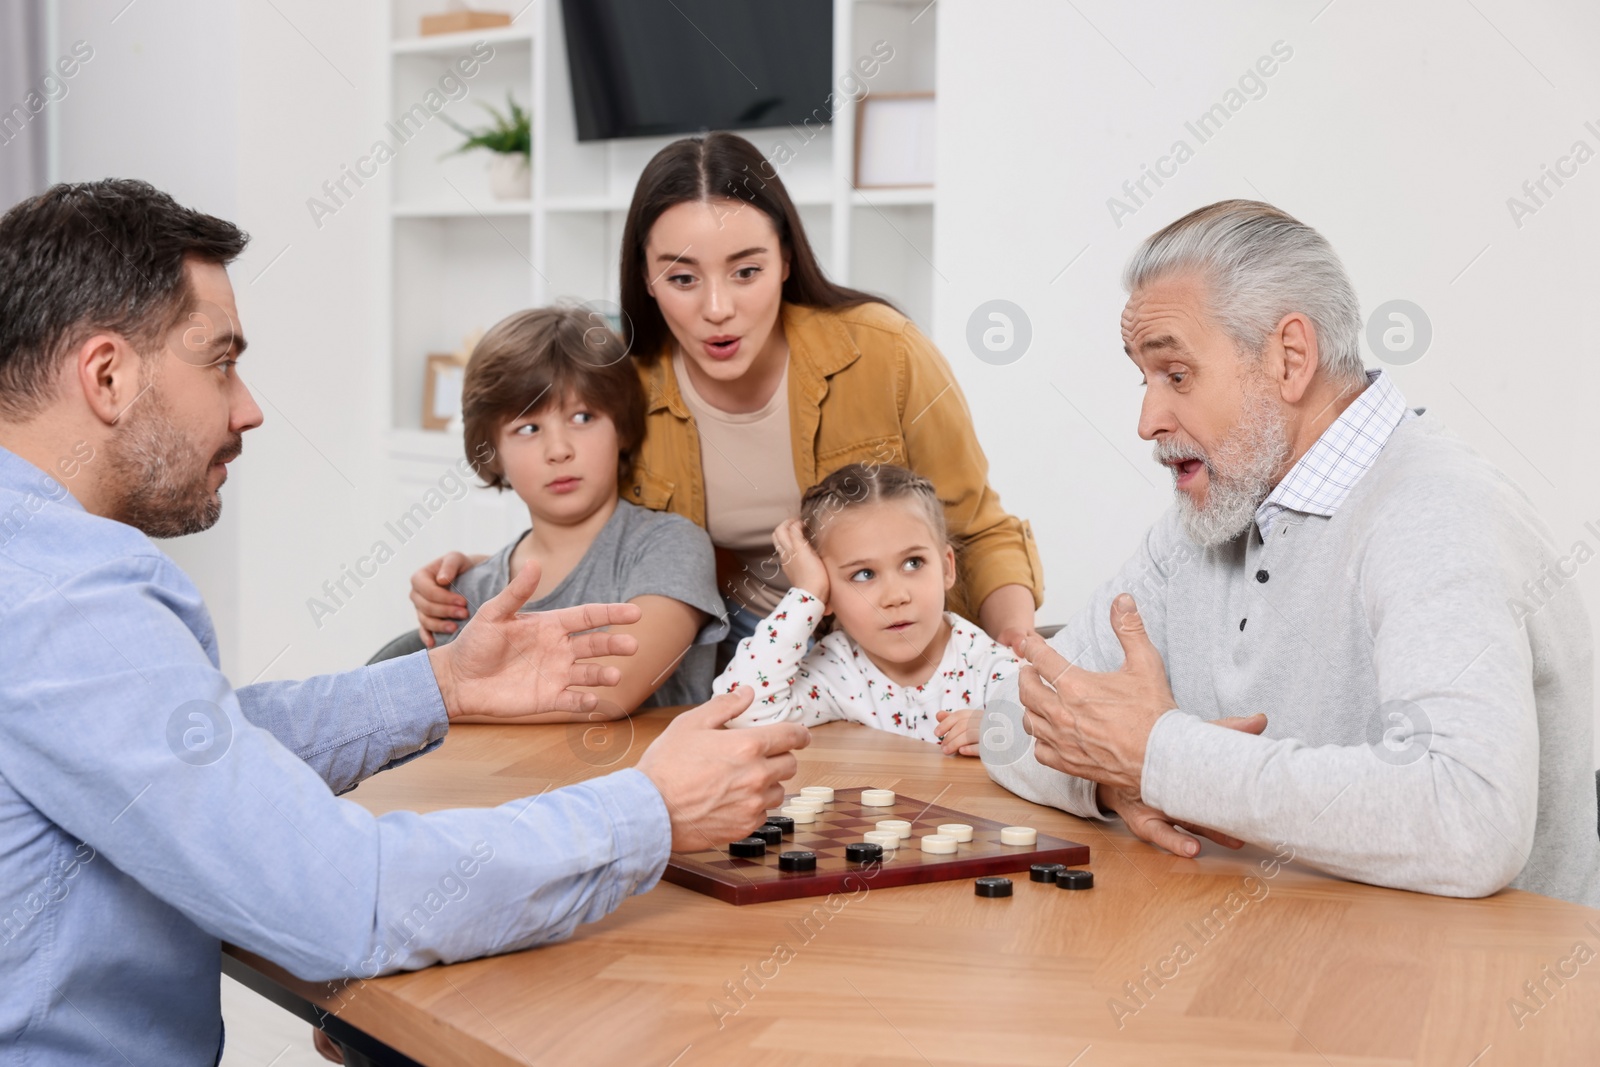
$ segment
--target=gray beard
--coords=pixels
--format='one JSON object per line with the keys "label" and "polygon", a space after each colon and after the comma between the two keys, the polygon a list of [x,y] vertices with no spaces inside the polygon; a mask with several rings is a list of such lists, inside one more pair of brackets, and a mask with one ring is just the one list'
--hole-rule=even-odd
{"label": "gray beard", "polygon": [[[153,538],[173,538],[203,531],[217,523],[222,507],[220,495],[209,487],[209,463],[184,437],[159,399],[159,389],[151,389],[136,405],[142,408],[126,423],[113,448],[108,450],[114,484],[119,484],[124,494],[114,517]],[[237,434],[234,440],[209,461],[228,461],[239,453],[241,442]]]}
{"label": "gray beard", "polygon": [[1290,454],[1286,420],[1265,388],[1248,393],[1239,423],[1210,455],[1193,445],[1176,442],[1158,442],[1153,453],[1159,463],[1185,459],[1201,459],[1209,476],[1205,504],[1197,505],[1189,494],[1177,490],[1176,499],[1180,522],[1189,538],[1201,548],[1222,546],[1247,531],[1254,522],[1256,510],[1271,492],[1275,477]]}

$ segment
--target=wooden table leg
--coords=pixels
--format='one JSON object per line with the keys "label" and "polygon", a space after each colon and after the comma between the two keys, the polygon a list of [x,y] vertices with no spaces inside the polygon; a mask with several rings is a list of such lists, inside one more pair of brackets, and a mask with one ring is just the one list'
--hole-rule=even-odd
{"label": "wooden table leg", "polygon": [[290,991],[224,951],[221,955],[222,972],[226,975],[294,1015],[323,1030],[346,1050],[346,1066],[352,1067],[426,1067],[338,1017],[323,1011],[316,1005]]}

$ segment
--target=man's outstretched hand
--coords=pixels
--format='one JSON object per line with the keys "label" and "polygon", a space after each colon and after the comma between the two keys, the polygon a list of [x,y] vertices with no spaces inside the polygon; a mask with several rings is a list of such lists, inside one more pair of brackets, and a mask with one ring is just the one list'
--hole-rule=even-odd
{"label": "man's outstretched hand", "polygon": [[763,821],[767,811],[780,803],[784,794],[782,782],[796,774],[797,760],[792,751],[806,746],[811,738],[806,727],[792,722],[729,730],[722,727],[749,707],[754,691],[745,686],[678,715],[641,757],[636,767],[653,781],[664,798],[671,822],[673,851],[696,851],[719,848],[751,834]]}
{"label": "man's outstretched hand", "polygon": [[631,636],[589,631],[599,627],[637,622],[641,609],[631,604],[591,604],[544,612],[518,614],[538,586],[541,571],[537,561],[530,561],[498,596],[484,604],[451,644],[427,652],[450,719],[464,715],[517,716],[540,712],[588,712],[598,704],[597,696],[574,687],[616,686],[622,675],[617,667],[581,662],[598,657],[633,655],[638,642]]}

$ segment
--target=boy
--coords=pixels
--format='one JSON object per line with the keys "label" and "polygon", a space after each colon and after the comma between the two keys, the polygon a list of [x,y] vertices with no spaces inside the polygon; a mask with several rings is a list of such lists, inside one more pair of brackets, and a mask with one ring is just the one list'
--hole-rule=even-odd
{"label": "boy", "polygon": [[[621,683],[602,696],[602,711],[619,718],[640,707],[699,703],[710,696],[715,646],[727,630],[710,540],[698,526],[677,515],[643,509],[617,497],[618,476],[627,472],[643,434],[645,401],[638,377],[621,341],[580,308],[540,308],[515,313],[493,327],[475,347],[463,381],[464,444],[470,461],[489,487],[513,490],[528,507],[532,528],[490,557],[476,560],[451,552],[431,574],[419,571],[412,584],[425,644],[452,640],[459,624],[500,591],[530,558],[540,561],[543,577],[528,611],[596,601],[628,601],[642,608],[640,622],[617,629],[638,639],[638,654],[615,664],[624,671]],[[528,716],[526,722],[564,721],[578,716],[548,713]]]}

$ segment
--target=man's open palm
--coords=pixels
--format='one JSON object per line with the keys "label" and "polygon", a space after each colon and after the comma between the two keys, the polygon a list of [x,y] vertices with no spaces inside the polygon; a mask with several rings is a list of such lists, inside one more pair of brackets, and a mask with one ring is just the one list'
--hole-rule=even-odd
{"label": "man's open palm", "polygon": [[518,613],[537,588],[541,573],[538,561],[530,561],[499,595],[486,603],[462,630],[454,642],[428,652],[450,718],[463,715],[514,716],[540,712],[586,712],[596,707],[598,696],[574,687],[615,686],[622,676],[619,668],[581,661],[601,657],[633,655],[638,643],[632,636],[590,631],[600,627],[633,623],[640,618],[640,608],[631,604],[589,604],[544,612]]}

